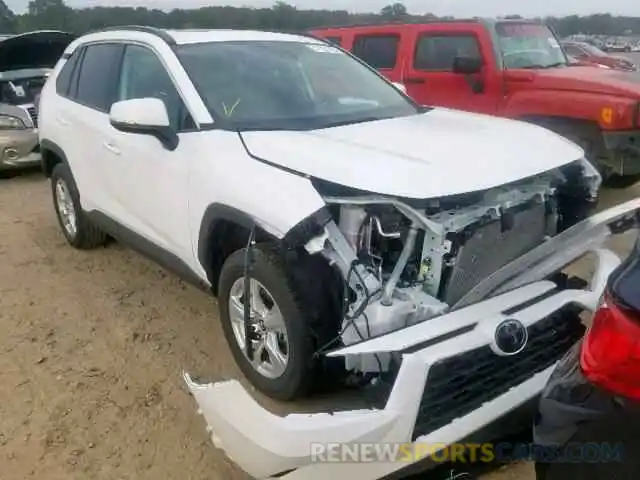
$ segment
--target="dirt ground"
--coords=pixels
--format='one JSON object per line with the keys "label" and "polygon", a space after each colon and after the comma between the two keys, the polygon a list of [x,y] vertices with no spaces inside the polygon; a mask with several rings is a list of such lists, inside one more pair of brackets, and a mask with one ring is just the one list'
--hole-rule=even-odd
{"label": "dirt ground", "polygon": [[[248,478],[214,449],[206,433],[203,419],[197,414],[194,400],[187,393],[180,377],[183,370],[214,380],[240,376],[226,346],[216,315],[215,300],[117,244],[92,252],[79,252],[67,246],[55,220],[48,183],[38,172],[0,181],[0,476],[3,480],[26,479],[188,479],[239,480]],[[530,465],[514,465],[489,476],[495,480],[532,480]],[[629,189],[621,193],[605,192],[606,205],[638,195],[639,189]]]}

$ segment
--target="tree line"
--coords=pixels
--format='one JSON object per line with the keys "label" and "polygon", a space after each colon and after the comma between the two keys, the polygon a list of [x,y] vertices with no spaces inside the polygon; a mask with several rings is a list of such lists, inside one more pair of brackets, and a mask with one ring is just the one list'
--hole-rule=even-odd
{"label": "tree line", "polygon": [[[164,28],[250,28],[293,31],[309,29],[313,27],[368,23],[381,23],[391,21],[400,21],[416,23],[439,19],[434,15],[412,15],[402,3],[392,3],[378,12],[353,14],[343,10],[301,10],[280,0],[270,8],[257,8],[214,6],[195,9],[176,9],[169,11],[139,7],[98,7],[74,9],[66,5],[63,0],[30,0],[26,14],[15,14],[4,1],[0,0],[0,34],[17,33],[40,29],[56,29],[77,33],[81,33],[106,27],[121,25],[151,25]],[[553,27],[555,31],[564,36],[578,33],[616,35],[640,34],[640,18],[599,14],[587,16],[549,17],[541,19]],[[504,18],[521,18],[515,14]],[[454,17],[439,17],[446,20]]]}

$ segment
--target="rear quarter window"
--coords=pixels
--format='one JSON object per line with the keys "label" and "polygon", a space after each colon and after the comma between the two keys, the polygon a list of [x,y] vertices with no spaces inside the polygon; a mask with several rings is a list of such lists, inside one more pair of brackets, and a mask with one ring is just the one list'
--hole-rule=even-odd
{"label": "rear quarter window", "polygon": [[76,49],[66,61],[63,66],[56,80],[56,90],[57,94],[66,97],[69,93],[71,82],[75,68],[81,55],[80,56],[81,49]]}
{"label": "rear quarter window", "polygon": [[355,38],[352,50],[353,54],[374,68],[379,69],[392,69],[396,66],[400,39],[399,35],[360,35]]}

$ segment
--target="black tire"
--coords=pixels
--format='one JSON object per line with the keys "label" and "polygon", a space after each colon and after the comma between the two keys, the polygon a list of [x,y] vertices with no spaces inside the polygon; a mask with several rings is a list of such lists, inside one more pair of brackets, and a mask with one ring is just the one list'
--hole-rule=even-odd
{"label": "black tire", "polygon": [[240,347],[235,337],[231,323],[229,308],[229,300],[233,284],[239,279],[244,277],[246,249],[239,250],[230,255],[223,265],[219,280],[218,297],[220,316],[224,333],[235,360],[246,377],[259,391],[274,399],[287,401],[305,396],[313,385],[318,373],[314,359],[314,343],[309,323],[312,313],[307,311],[299,295],[293,287],[290,278],[287,274],[281,254],[277,250],[259,244],[253,251],[253,261],[251,277],[262,284],[277,304],[284,320],[288,342],[288,361],[283,374],[276,378],[269,378],[256,371]]}
{"label": "black tire", "polygon": [[[81,207],[79,193],[74,179],[69,166],[65,163],[59,163],[54,168],[51,175],[51,185],[54,207],[60,227],[68,243],[75,248],[83,250],[94,249],[104,245],[107,241],[107,235],[90,221],[86,214]],[[75,214],[76,222],[75,220],[76,229],[75,234],[71,233],[65,228],[58,203],[58,198],[56,194],[56,187],[59,182],[63,182],[68,189]]]}

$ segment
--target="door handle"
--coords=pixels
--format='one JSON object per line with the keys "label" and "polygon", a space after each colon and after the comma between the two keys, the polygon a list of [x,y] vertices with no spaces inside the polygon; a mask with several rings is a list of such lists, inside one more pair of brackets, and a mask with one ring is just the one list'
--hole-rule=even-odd
{"label": "door handle", "polygon": [[426,83],[425,79],[424,78],[416,77],[411,77],[407,78],[404,78],[403,81],[404,83],[413,84],[421,84]]}
{"label": "door handle", "polygon": [[108,141],[104,141],[103,145],[107,150],[116,155],[120,155],[120,151],[119,148],[112,143]]}

